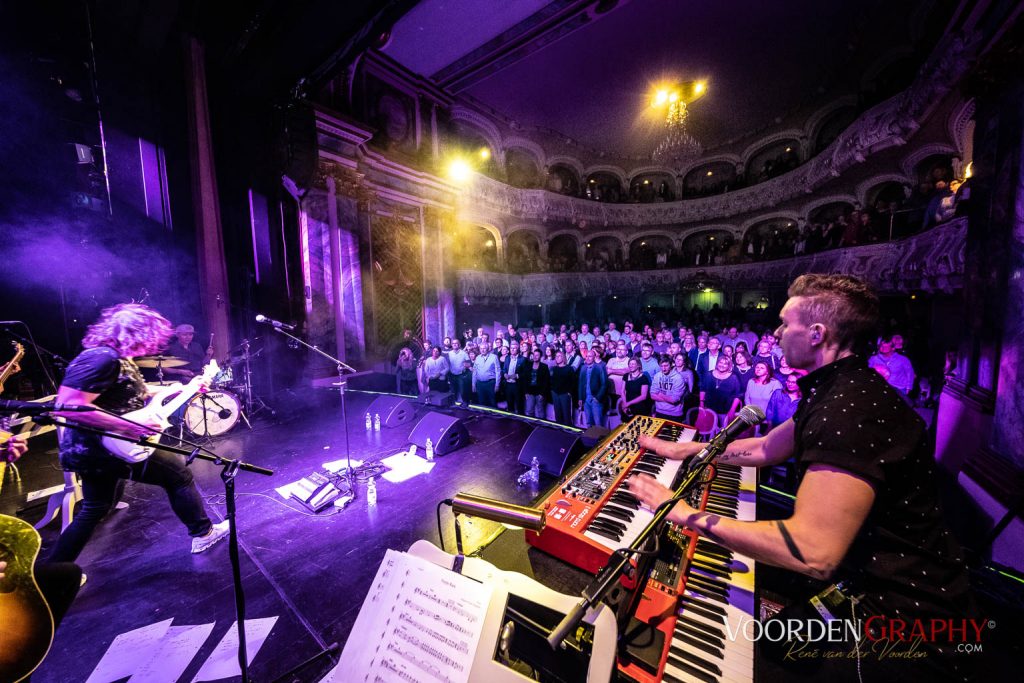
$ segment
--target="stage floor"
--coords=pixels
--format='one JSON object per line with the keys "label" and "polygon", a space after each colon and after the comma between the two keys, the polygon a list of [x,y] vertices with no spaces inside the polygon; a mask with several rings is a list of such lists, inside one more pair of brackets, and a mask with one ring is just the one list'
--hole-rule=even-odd
{"label": "stage floor", "polygon": [[[315,516],[280,498],[273,489],[320,469],[323,463],[344,458],[345,442],[338,394],[317,389],[303,407],[275,417],[265,413],[254,421],[251,432],[243,424],[211,445],[218,453],[275,470],[272,478],[240,472],[237,480],[239,541],[248,619],[280,617],[252,663],[251,674],[258,680],[271,680],[335,641],[343,646],[386,549],[406,550],[418,538],[437,542],[436,503],[463,491],[521,504],[530,504],[552,480],[542,479],[540,487],[516,488],[516,480],[524,468],[517,463],[518,452],[535,425],[511,418],[459,409],[417,407],[417,419],[430,410],[469,418],[470,445],[438,459],[432,472],[397,484],[378,479],[378,504],[368,507],[364,482],[359,483],[357,500],[338,513],[332,507]],[[131,507],[109,514],[78,560],[89,578],[56,635],[52,650],[32,680],[38,683],[85,681],[116,635],[173,617],[173,625],[216,624],[209,639],[180,680],[190,680],[236,619],[227,542],[197,557],[189,553],[189,538],[159,489],[129,482],[124,499]],[[576,591],[587,581],[584,574],[525,545],[522,532],[505,532],[495,523],[476,521],[463,531],[467,553],[496,539],[482,555],[504,569],[524,572],[561,591]],[[363,412],[375,396],[349,391],[347,403],[351,457],[372,463],[406,449],[413,422],[393,429],[366,432]],[[25,493],[62,482],[54,451],[31,452],[21,461],[21,486],[7,482],[0,498],[0,513],[12,514],[25,501]],[[226,513],[218,466],[198,460],[191,466],[216,522]],[[453,552],[454,538],[450,508],[441,510],[446,548]],[[300,679],[314,681],[332,665],[328,662],[311,666]],[[51,545],[60,527],[55,521],[43,531],[44,546]],[[35,522],[42,509],[26,512],[25,519]]]}

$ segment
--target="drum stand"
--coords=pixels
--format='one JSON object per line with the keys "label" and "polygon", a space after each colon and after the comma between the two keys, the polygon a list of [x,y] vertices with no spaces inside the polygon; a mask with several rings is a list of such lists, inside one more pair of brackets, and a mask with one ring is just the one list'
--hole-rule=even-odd
{"label": "drum stand", "polygon": [[241,344],[243,351],[242,357],[243,367],[243,380],[241,393],[243,402],[243,409],[240,414],[250,430],[253,429],[246,414],[255,416],[259,412],[265,409],[270,411],[272,415],[276,412],[259,397],[254,397],[252,389],[250,342],[248,339],[244,339]]}

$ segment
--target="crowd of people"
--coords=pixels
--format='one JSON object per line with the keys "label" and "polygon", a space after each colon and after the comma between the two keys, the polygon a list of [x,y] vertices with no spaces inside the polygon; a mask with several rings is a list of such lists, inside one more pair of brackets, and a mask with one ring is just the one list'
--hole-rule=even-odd
{"label": "crowd of people", "polygon": [[[535,329],[516,329],[512,324],[492,335],[483,328],[465,330],[461,337],[446,337],[441,344],[422,343],[407,331],[395,358],[396,391],[413,396],[430,391],[451,392],[457,402],[501,408],[511,413],[555,421],[568,426],[606,426],[610,415],[624,421],[635,415],[651,415],[684,422],[690,409],[699,407],[714,412],[722,425],[744,404],[758,405],[767,415],[765,431],[785,421],[795,412],[801,397],[797,379],[801,373],[790,368],[772,329],[754,333],[748,323],[711,330],[683,325],[635,326],[627,320],[620,329],[613,321],[603,329],[583,323],[578,328],[562,324],[557,331],[550,325]],[[902,337],[883,342],[870,363],[906,397],[914,382],[913,368],[902,352]]]}

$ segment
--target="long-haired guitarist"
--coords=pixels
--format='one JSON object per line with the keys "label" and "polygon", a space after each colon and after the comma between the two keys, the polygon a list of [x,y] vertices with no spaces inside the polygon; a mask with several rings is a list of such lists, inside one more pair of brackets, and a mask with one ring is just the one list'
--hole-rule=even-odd
{"label": "long-haired guitarist", "polygon": [[[60,461],[65,470],[77,472],[81,478],[83,498],[80,510],[60,537],[49,557],[50,561],[72,561],[77,558],[98,524],[114,504],[125,479],[165,488],[172,508],[192,538],[192,553],[203,552],[228,533],[227,523],[212,524],[189,470],[180,456],[157,450],[142,462],[130,463],[112,456],[103,445],[99,436],[68,428],[62,430],[59,442]],[[137,366],[132,359],[136,356],[154,354],[165,345],[171,333],[170,322],[154,310],[142,304],[121,304],[103,310],[100,317],[88,330],[82,344],[85,350],[70,363],[56,400],[67,405],[93,405],[119,415],[141,409],[150,395]],[[103,411],[67,413],[63,416],[75,422],[137,438],[151,435],[157,428],[156,420],[137,426]]]}

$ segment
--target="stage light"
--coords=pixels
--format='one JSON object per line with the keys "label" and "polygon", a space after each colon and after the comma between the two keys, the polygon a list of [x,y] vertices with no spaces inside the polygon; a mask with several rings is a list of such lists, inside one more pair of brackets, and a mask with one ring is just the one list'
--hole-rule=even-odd
{"label": "stage light", "polygon": [[472,175],[472,168],[464,159],[455,159],[448,164],[448,177],[453,181],[459,184],[463,184],[469,181]]}
{"label": "stage light", "polygon": [[490,149],[486,147],[482,147],[479,151],[479,155],[481,159],[485,161],[489,159],[491,155]]}

